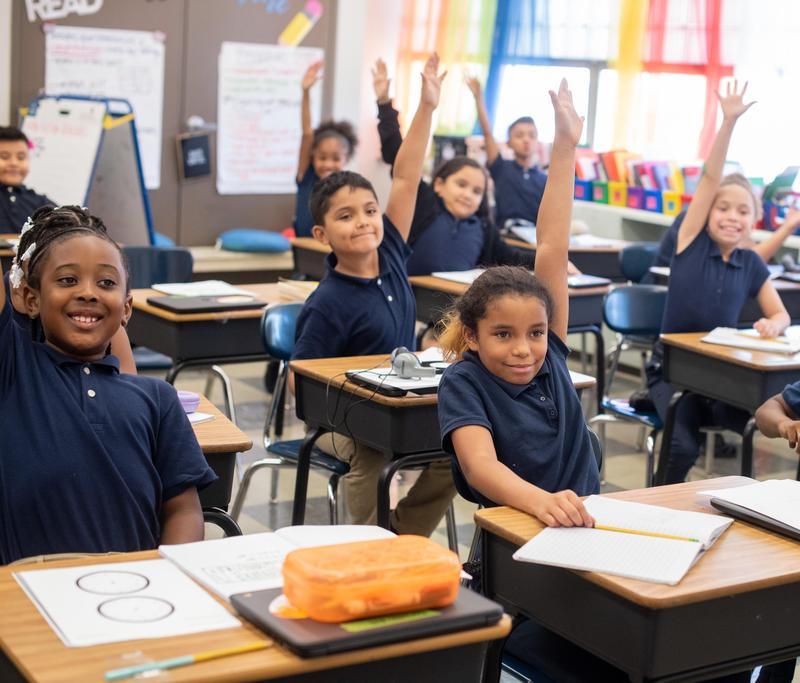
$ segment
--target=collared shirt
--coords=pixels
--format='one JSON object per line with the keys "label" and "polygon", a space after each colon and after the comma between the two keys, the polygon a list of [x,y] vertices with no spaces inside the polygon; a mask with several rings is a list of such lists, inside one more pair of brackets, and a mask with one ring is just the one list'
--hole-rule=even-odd
{"label": "collared shirt", "polygon": [[[548,349],[544,364],[534,379],[528,384],[514,384],[504,381],[487,370],[476,353],[466,352],[462,360],[445,369],[438,391],[438,410],[443,450],[453,455],[452,431],[471,424],[490,430],[498,460],[527,482],[550,492],[571,489],[580,496],[599,492],[599,472],[581,406],[566,364],[567,348],[556,335],[548,332]],[[487,505],[495,503],[477,494],[475,499]]]}
{"label": "collared shirt", "polygon": [[297,237],[311,237],[314,223],[309,206],[309,202],[313,186],[320,180],[311,163],[308,167],[302,178],[297,183],[296,207],[294,224],[295,232]]}
{"label": "collared shirt", "polygon": [[31,342],[29,331],[13,323],[10,305],[0,313],[0,515],[0,563],[4,564],[20,558],[44,553],[130,551],[156,548],[160,537],[160,515],[163,503],[191,487],[203,488],[217,479],[202,453],[173,386],[151,377],[120,374],[118,358],[110,355],[96,362],[79,362],[42,343]]}
{"label": "collared shirt", "polygon": [[800,381],[787,385],[783,391],[782,395],[786,403],[796,416],[800,416]]}
{"label": "collared shirt", "polygon": [[306,302],[298,318],[293,359],[320,358],[388,353],[401,345],[413,351],[415,344],[416,301],[407,278],[406,261],[411,251],[393,224],[384,216],[384,237],[378,248],[379,262],[379,275],[374,278],[361,278],[340,273],[335,270],[337,260],[335,254],[328,255],[326,275]]}
{"label": "collared shirt", "polygon": [[457,219],[442,206],[439,214],[427,228],[422,232],[414,243],[412,253],[408,260],[408,275],[426,275],[438,271],[461,271],[475,268],[479,261],[484,246],[485,236],[481,219],[476,215],[463,219]]}
{"label": "collared shirt", "polygon": [[518,218],[523,219],[537,223],[539,207],[542,199],[547,177],[538,167],[524,168],[514,160],[508,160],[498,156],[489,167],[489,171],[495,183],[496,221],[497,226],[503,227],[507,219]]}
{"label": "collared shirt", "polygon": [[731,254],[727,262],[723,260],[718,246],[704,228],[687,248],[672,258],[669,286],[662,326],[662,333],[698,332],[710,330],[719,326],[736,328],[743,305],[748,298],[756,297],[761,287],[768,278],[769,272],[761,258],[753,250],[736,248]]}
{"label": "collared shirt", "polygon": [[19,186],[0,184],[0,232],[10,233],[20,232],[28,217],[37,209],[43,206],[55,206],[54,202],[47,197],[39,194],[23,185]]}

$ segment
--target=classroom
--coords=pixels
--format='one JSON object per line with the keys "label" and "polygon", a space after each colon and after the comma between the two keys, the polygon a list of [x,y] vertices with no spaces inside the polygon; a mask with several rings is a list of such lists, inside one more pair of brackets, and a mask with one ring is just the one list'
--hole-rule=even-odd
{"label": "classroom", "polygon": [[0,681],[413,681],[507,683],[653,682],[786,683],[800,680],[800,143],[796,128],[800,3],[782,0],[0,0]]}

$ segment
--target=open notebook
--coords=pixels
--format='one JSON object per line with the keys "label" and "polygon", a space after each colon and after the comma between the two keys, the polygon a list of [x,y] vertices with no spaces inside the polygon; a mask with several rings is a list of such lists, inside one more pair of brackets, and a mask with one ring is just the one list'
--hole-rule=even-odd
{"label": "open notebook", "polygon": [[[732,522],[731,518],[624,501],[598,496],[590,496],[584,503],[598,525],[658,534],[653,536],[581,527],[545,529],[514,553],[513,559],[580,570],[608,573],[646,581],[674,585],[682,579],[690,568]],[[664,536],[675,536],[690,540],[680,540]]]}
{"label": "open notebook", "polygon": [[773,338],[762,338],[755,329],[740,329],[721,327],[715,328],[700,340],[704,342],[761,351],[791,355],[800,352],[800,338],[797,334],[798,330],[793,325],[781,336]]}

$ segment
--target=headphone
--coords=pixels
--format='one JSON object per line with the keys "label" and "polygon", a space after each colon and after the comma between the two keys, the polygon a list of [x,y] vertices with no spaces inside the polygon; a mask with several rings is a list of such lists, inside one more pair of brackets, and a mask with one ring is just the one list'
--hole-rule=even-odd
{"label": "headphone", "polygon": [[391,360],[392,370],[400,379],[409,379],[431,377],[435,376],[436,372],[435,368],[422,366],[416,355],[412,353],[405,347],[401,346],[393,350],[391,354]]}

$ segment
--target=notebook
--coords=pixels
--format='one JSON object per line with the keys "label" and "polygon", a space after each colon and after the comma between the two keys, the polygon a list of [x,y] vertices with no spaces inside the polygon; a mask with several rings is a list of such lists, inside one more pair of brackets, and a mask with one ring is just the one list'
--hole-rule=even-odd
{"label": "notebook", "polygon": [[228,296],[176,296],[148,297],[146,302],[153,306],[176,313],[186,314],[193,313],[205,313],[255,309],[263,308],[268,305],[267,301],[249,296],[236,295]]}
{"label": "notebook", "polygon": [[301,657],[313,657],[448,633],[466,629],[487,626],[499,621],[503,613],[501,606],[467,589],[461,588],[454,604],[443,608],[337,624],[319,622],[308,619],[291,619],[272,614],[270,607],[282,594],[281,588],[233,595],[230,601],[238,614],[268,634],[282,645]]}
{"label": "notebook", "polygon": [[[589,496],[585,501],[586,507],[598,525],[657,534],[662,536],[636,534],[595,528],[571,527],[546,528],[517,551],[513,556],[516,560],[575,569],[606,573],[652,582],[675,585],[682,579],[691,567],[729,526],[733,520],[722,516],[673,509],[597,496]],[[690,540],[680,540],[664,536],[675,536]]]}
{"label": "notebook", "polygon": [[474,269],[463,271],[443,271],[430,273],[432,276],[447,280],[453,281],[462,284],[471,285],[477,277],[481,275],[485,270],[481,268]]}
{"label": "notebook", "polygon": [[795,336],[793,332],[790,332],[791,336],[784,335],[773,338],[762,338],[755,329],[740,329],[721,327],[717,327],[701,339],[703,342],[761,351],[791,355],[800,352],[800,337]]}
{"label": "notebook", "polygon": [[704,491],[699,494],[711,496],[710,502],[712,506],[726,513],[796,540],[800,540],[800,481],[784,479],[763,481],[740,487]]}
{"label": "notebook", "polygon": [[254,292],[235,287],[223,281],[215,280],[202,281],[185,283],[161,283],[152,285],[152,289],[169,295],[191,297],[231,296],[236,295],[254,297],[256,296]]}

